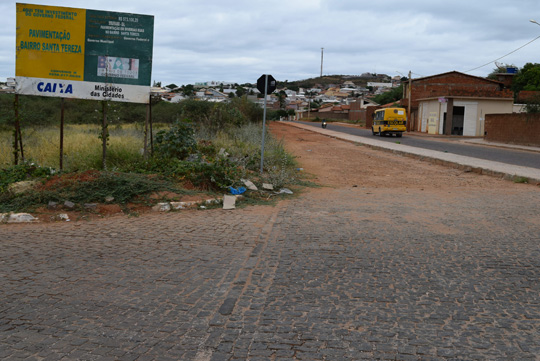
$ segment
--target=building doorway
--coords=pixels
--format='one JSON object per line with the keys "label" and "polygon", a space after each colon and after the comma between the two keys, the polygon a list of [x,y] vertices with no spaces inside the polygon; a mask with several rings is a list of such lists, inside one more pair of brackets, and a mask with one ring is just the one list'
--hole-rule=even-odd
{"label": "building doorway", "polygon": [[[465,106],[453,106],[453,114],[451,118],[452,120],[451,135],[463,135],[464,122],[465,114]],[[443,112],[443,123],[442,134],[445,134],[445,132],[447,121],[447,112]]]}
{"label": "building doorway", "polygon": [[463,106],[454,106],[453,109],[452,126],[452,130],[451,134],[454,135],[463,135],[464,121],[465,111],[465,107]]}

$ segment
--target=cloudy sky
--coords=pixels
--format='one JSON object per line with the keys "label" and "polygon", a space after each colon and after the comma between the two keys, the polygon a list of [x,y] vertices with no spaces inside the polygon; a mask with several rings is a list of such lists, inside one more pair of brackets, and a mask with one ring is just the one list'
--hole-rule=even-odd
{"label": "cloudy sky", "polygon": [[[340,74],[355,75],[368,72],[392,75],[406,75],[411,70],[414,78],[455,70],[486,77],[495,67],[493,61],[519,48],[540,35],[540,25],[529,22],[531,18],[540,22],[540,3],[536,0],[456,0],[452,1],[424,0],[379,0],[375,1],[353,0],[144,0],[34,0],[27,3],[153,15],[155,23],[152,80],[181,85],[214,80],[240,83],[255,82],[259,76],[265,73],[271,74],[279,81],[304,79],[319,76],[321,69],[321,48],[324,48],[323,75]],[[0,82],[15,74],[15,0],[0,0],[0,12],[3,16],[0,32]],[[500,60],[499,63],[512,64],[521,67],[528,62],[540,63],[540,38]]]}

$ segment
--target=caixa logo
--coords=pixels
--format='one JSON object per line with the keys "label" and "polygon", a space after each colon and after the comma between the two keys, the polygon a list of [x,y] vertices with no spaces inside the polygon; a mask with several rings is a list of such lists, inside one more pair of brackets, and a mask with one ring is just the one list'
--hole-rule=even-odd
{"label": "caixa logo", "polygon": [[69,94],[73,94],[73,91],[72,84],[53,83],[49,82],[48,83],[42,82],[41,82],[37,84],[37,90],[42,93],[50,93]]}

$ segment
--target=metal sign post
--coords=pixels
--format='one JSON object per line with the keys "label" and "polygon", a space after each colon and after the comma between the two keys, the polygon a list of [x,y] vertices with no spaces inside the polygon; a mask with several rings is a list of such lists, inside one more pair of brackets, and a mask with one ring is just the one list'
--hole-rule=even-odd
{"label": "metal sign post", "polygon": [[266,91],[268,84],[268,75],[265,75],[265,82],[264,103],[263,120],[262,135],[261,156],[260,171],[261,175],[263,172],[264,156],[265,136],[266,125],[265,127],[266,120],[267,102],[267,96]]}
{"label": "metal sign post", "polygon": [[262,137],[261,152],[260,173],[263,174],[264,156],[265,137],[266,129],[266,123],[267,99],[267,95],[273,92],[276,88],[276,82],[272,75],[264,74],[258,79],[257,84],[257,88],[264,96],[264,101],[263,122]]}

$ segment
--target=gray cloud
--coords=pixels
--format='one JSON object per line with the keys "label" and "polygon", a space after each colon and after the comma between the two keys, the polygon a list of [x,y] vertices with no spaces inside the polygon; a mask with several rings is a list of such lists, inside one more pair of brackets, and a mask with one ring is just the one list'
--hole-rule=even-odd
{"label": "gray cloud", "polygon": [[[451,2],[415,0],[406,2],[394,0],[369,1],[351,0],[273,0],[207,1],[119,0],[115,2],[96,0],[90,4],[93,9],[149,14],[155,16],[153,79],[165,83],[185,84],[210,80],[245,82],[254,82],[262,73],[269,73],[279,80],[295,80],[318,76],[320,71],[320,51],[324,47],[324,74],[360,74],[364,72],[377,72],[392,75],[405,74],[410,70],[419,75],[430,75],[453,70],[466,71],[507,54],[540,34],[540,27],[527,21],[532,18],[540,21],[540,8],[535,0],[504,1],[500,0],[455,1]],[[10,0],[0,3],[0,11],[5,15],[0,37],[0,79],[13,76],[15,69],[15,1]],[[521,66],[528,62],[539,62],[540,44],[539,40],[500,61]],[[80,0],[37,0],[32,3],[84,8],[88,6],[88,2]],[[476,70],[471,74],[485,76],[493,69],[493,65]]]}

